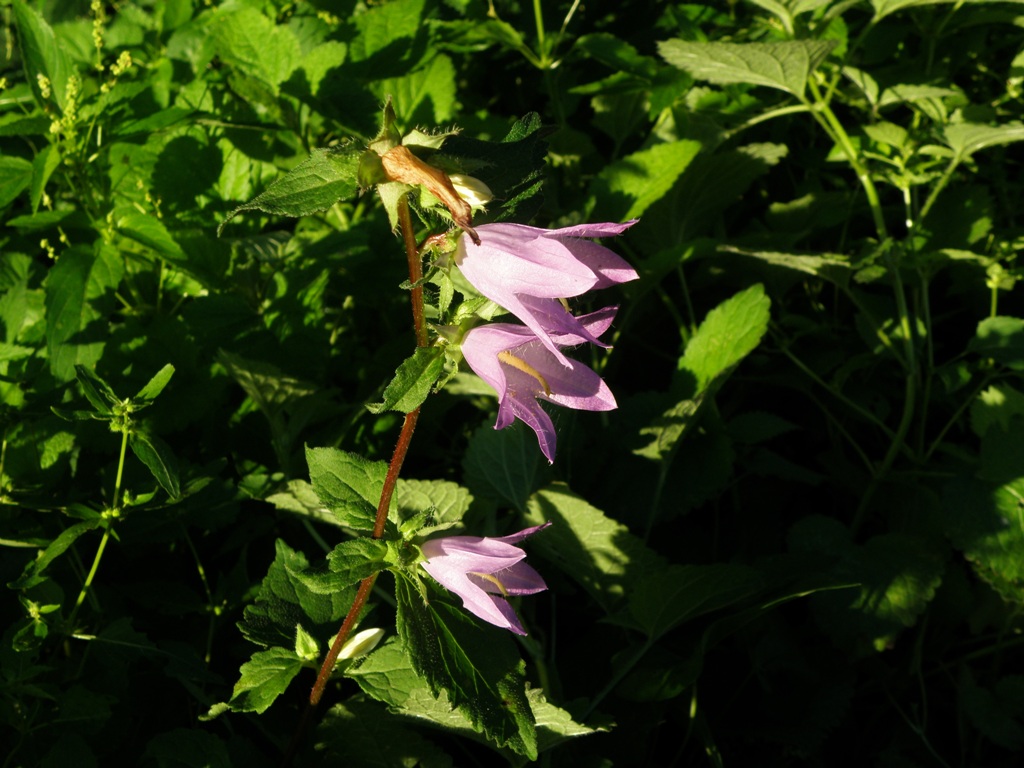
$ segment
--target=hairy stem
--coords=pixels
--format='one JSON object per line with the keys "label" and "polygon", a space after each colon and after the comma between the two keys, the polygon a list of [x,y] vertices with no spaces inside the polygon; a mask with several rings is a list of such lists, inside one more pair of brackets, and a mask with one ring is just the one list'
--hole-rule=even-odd
{"label": "hairy stem", "polygon": [[[427,347],[427,331],[425,323],[422,288],[419,284],[422,279],[422,265],[407,201],[403,197],[398,206],[399,222],[407,257],[411,290],[412,311],[417,347]],[[372,538],[379,539],[383,536],[389,509],[401,468],[406,457],[420,412],[419,407],[406,415],[386,475],[377,509]],[[350,633],[371,591],[377,575],[373,574],[361,582],[353,602],[326,657],[310,694],[309,705],[314,708],[319,702],[341,650]]]}

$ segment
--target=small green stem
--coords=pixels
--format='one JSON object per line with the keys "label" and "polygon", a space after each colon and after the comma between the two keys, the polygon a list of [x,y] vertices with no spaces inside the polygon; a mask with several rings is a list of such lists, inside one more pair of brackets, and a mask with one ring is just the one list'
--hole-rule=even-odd
{"label": "small green stem", "polygon": [[551,63],[545,48],[546,41],[543,17],[541,5],[541,0],[533,0],[533,6],[534,16],[537,33],[539,59],[542,69],[547,69]]}
{"label": "small green stem", "polygon": [[888,235],[878,192],[869,173],[862,163],[859,156],[843,126],[822,96],[815,82],[811,79],[808,84],[815,100],[815,104],[809,104],[813,114],[832,139],[837,143],[847,157],[848,161],[855,172],[867,198],[878,237],[880,241],[885,241]]}
{"label": "small green stem", "polygon": [[122,441],[113,497],[110,511],[114,513],[105,522],[104,532],[93,561],[67,622],[67,626],[73,629],[76,618],[94,579],[111,533],[114,518],[121,508],[120,498],[126,452],[128,443],[129,427],[125,423],[122,427]]}

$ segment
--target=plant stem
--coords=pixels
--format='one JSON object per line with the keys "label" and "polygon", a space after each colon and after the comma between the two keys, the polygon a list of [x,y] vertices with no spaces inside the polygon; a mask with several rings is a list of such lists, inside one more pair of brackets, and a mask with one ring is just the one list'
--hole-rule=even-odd
{"label": "plant stem", "polygon": [[[114,516],[108,516],[102,537],[91,566],[67,622],[67,626],[73,631],[74,622],[94,579],[111,533]],[[111,508],[115,515],[121,510],[120,500],[124,466],[130,428],[127,424],[122,424],[122,440]]]}
{"label": "plant stem", "polygon": [[[422,278],[422,265],[407,201],[404,197],[398,204],[399,222],[407,257],[411,289],[412,311],[417,347],[427,347],[427,331],[425,321],[422,288],[419,284]],[[420,412],[420,407],[406,414],[386,475],[377,509],[372,538],[379,539],[383,536],[390,505],[401,468],[407,454]],[[351,631],[371,591],[378,574],[374,574],[361,582],[351,606],[321,667],[319,674],[310,694],[309,705],[314,708],[319,703],[343,645]]]}

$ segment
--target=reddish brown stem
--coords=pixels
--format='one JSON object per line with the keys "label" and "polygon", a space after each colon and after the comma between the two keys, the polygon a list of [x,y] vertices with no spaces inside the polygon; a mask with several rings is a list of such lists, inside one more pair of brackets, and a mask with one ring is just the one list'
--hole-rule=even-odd
{"label": "reddish brown stem", "polygon": [[[427,331],[424,317],[423,292],[419,282],[422,278],[422,263],[417,245],[407,202],[404,198],[398,204],[399,221],[407,256],[410,281],[413,285],[412,292],[412,310],[417,346],[422,347],[427,346]],[[407,454],[421,409],[417,408],[406,415],[385,478],[377,510],[372,538],[379,539],[383,536],[390,504],[404,460]],[[310,694],[309,705],[313,708],[319,703],[343,645],[347,639],[369,595],[377,576],[375,573],[361,582],[353,602],[326,657]]]}
{"label": "reddish brown stem", "polygon": [[407,256],[410,283],[412,284],[411,296],[412,310],[417,347],[427,347],[427,331],[424,316],[423,290],[420,284],[422,277],[422,261],[416,241],[407,200],[403,197],[398,204],[398,217]]}

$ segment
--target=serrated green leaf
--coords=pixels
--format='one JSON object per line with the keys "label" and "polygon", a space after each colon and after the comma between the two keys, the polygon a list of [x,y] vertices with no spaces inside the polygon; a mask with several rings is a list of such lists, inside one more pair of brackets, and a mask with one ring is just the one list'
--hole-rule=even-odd
{"label": "serrated green leaf", "polygon": [[45,303],[47,315],[46,333],[50,370],[58,380],[66,381],[73,377],[77,363],[90,367],[98,360],[108,335],[104,321],[105,311],[112,304],[114,291],[123,273],[123,260],[110,248],[99,244],[94,248],[73,246],[65,251],[48,273],[45,283]]}
{"label": "serrated green leaf", "polygon": [[456,97],[455,69],[450,58],[443,54],[439,54],[402,77],[383,80],[376,86],[377,93],[388,94],[392,97],[397,117],[403,125],[411,125],[428,123],[443,124],[454,117]]}
{"label": "serrated green leaf", "polygon": [[243,664],[240,670],[240,678],[235,684],[231,698],[228,703],[232,711],[263,713],[285,691],[292,680],[303,668],[303,660],[296,656],[293,649],[275,647],[254,653],[249,661]]}
{"label": "serrated green leaf", "polygon": [[795,254],[766,251],[754,251],[726,245],[719,248],[722,252],[733,253],[757,259],[763,262],[819,277],[843,288],[848,286],[854,271],[850,264],[849,259],[837,254]]}
{"label": "serrated green leaf", "polygon": [[146,383],[132,399],[136,409],[144,407],[152,403],[155,399],[163,390],[169,382],[175,371],[174,365],[166,364]]}
{"label": "serrated green leaf", "polygon": [[13,589],[27,589],[37,585],[44,581],[43,573],[50,564],[61,555],[81,536],[87,532],[96,528],[101,524],[102,519],[98,516],[92,519],[77,523],[65,529],[47,545],[37,558],[26,565],[21,576],[8,585]]}
{"label": "serrated green leaf", "polygon": [[770,317],[770,300],[765,294],[763,285],[756,284],[729,299],[710,311],[691,339],[679,364],[680,368],[690,372],[696,377],[698,391],[705,389],[716,379],[729,371],[758,346],[767,330]]}
{"label": "serrated green leaf", "polygon": [[694,334],[678,364],[681,375],[674,393],[676,401],[648,425],[640,429],[640,435],[650,441],[632,452],[655,461],[665,461],[675,452],[681,440],[695,423],[703,403],[717,389],[733,370],[760,342],[768,328],[770,303],[762,285],[757,284],[734,296],[711,311]]}
{"label": "serrated green leaf", "polygon": [[162,221],[151,215],[130,210],[116,218],[116,226],[120,234],[153,250],[160,258],[173,266],[184,269],[188,272],[188,256],[170,234]]}
{"label": "serrated green leaf", "polygon": [[1024,319],[1004,316],[985,318],[978,325],[975,335],[968,344],[968,350],[981,356],[989,358],[1014,370],[1024,370]]}
{"label": "serrated green leaf", "polygon": [[1012,420],[1016,417],[1024,417],[1024,393],[1004,383],[1000,383],[989,387],[980,393],[971,405],[970,412],[971,427],[973,432],[983,438],[992,427],[997,426],[1005,431],[1009,431]]}
{"label": "serrated green leaf", "polygon": [[498,431],[489,426],[480,427],[472,436],[464,459],[465,483],[474,495],[492,499],[517,510],[524,509],[529,495],[543,483],[550,471],[546,463],[542,461],[534,433],[518,423]]}
{"label": "serrated green leaf", "polygon": [[388,567],[387,557],[389,548],[384,541],[364,537],[341,542],[328,555],[328,571],[308,571],[297,572],[303,583],[314,594],[332,594],[357,583]]}
{"label": "serrated green leaf", "polygon": [[898,11],[922,6],[943,4],[956,2],[953,0],[871,0],[871,4],[875,11],[875,23],[887,16]]}
{"label": "serrated green leaf", "polygon": [[372,462],[360,456],[331,448],[306,448],[306,456],[312,484],[322,504],[333,512],[344,524],[357,531],[372,531],[387,469],[385,462]]}
{"label": "serrated green leaf", "polygon": [[47,100],[42,97],[38,76],[43,75],[49,82],[53,101],[61,111],[65,107],[68,81],[75,71],[65,46],[59,44],[52,28],[35,9],[22,0],[14,0],[13,7],[26,78],[39,104],[45,104]]}
{"label": "serrated green leaf", "polygon": [[473,497],[467,489],[453,482],[441,480],[415,480],[399,479],[395,496],[400,516],[404,520],[416,515],[429,512],[433,519],[434,524],[453,523],[460,521],[472,503]]}
{"label": "serrated green leaf", "polygon": [[608,612],[620,608],[625,601],[627,593],[632,591],[645,575],[664,567],[664,560],[624,526],[574,494],[565,485],[553,484],[530,497],[524,520],[532,526],[549,521],[553,524],[531,544],[531,550],[559,567],[565,574],[578,583]]}
{"label": "serrated green leaf", "polygon": [[366,406],[373,413],[378,414],[388,410],[408,413],[419,407],[426,399],[443,371],[444,365],[444,350],[439,347],[420,347],[397,368],[395,376],[385,389],[382,402]]}
{"label": "serrated green leaf", "polygon": [[75,371],[76,377],[86,397],[100,415],[107,415],[111,414],[111,407],[122,402],[107,382],[94,371],[81,365],[75,365]]}
{"label": "serrated green leaf", "polygon": [[180,483],[177,460],[170,446],[160,438],[141,428],[131,433],[129,443],[134,454],[145,464],[159,484],[172,499],[178,498],[181,494]]}
{"label": "serrated green leaf", "polygon": [[236,11],[222,14],[213,28],[214,42],[217,52],[221,59],[268,84],[275,89],[290,76],[299,64],[301,57],[299,42],[289,26],[275,24],[274,20],[254,8],[242,8]]}
{"label": "serrated green leaf", "polygon": [[336,590],[328,594],[317,593],[306,585],[304,575],[309,571],[309,564],[304,555],[291,549],[279,539],[276,543],[276,556],[261,584],[255,602],[244,609],[243,620],[238,625],[243,635],[250,641],[265,647],[278,646],[290,651],[294,646],[295,625],[301,623],[323,644],[334,637],[343,618],[351,606],[355,589]]}
{"label": "serrated green leaf", "polygon": [[655,202],[664,196],[672,187],[701,149],[700,142],[684,140],[660,144],[634,153],[604,168],[594,182],[591,189],[591,195],[597,202],[593,215],[596,219],[613,221],[626,220],[639,217]]}
{"label": "serrated green leaf", "polygon": [[[944,529],[952,544],[964,554],[978,576],[990,584],[1004,599],[1019,605],[1024,604],[1024,532],[1019,522],[1021,509],[1024,504],[1024,482],[1017,481],[998,487],[974,478],[961,477],[949,483],[942,494]],[[1019,428],[1020,420],[1014,420]]]}
{"label": "serrated green leaf", "polygon": [[314,149],[310,157],[283,176],[277,179],[261,194],[230,212],[218,227],[218,235],[232,218],[243,211],[258,210],[271,214],[298,217],[305,216],[325,210],[340,200],[352,196],[358,190],[358,175],[359,161],[363,150],[350,146],[339,146],[326,149]]}
{"label": "serrated green leaf", "polygon": [[538,756],[534,718],[526,697],[526,682],[523,673],[524,665],[513,642],[503,630],[481,626],[460,609],[438,599],[425,603],[421,593],[405,575],[396,572],[397,624],[399,635],[408,650],[414,668],[428,683],[435,697],[444,690],[453,704],[482,732],[497,745],[506,747],[533,760]]}
{"label": "serrated green leaf", "polygon": [[832,519],[814,515],[802,519],[791,531],[789,537],[791,550],[837,557],[832,573],[839,583],[859,584],[858,589],[816,593],[811,598],[811,604],[820,625],[838,645],[857,655],[884,650],[894,642],[902,630],[913,625],[930,604],[942,579],[947,551],[945,544],[935,538],[901,533],[886,533],[872,538],[862,545],[854,544],[845,526]]}
{"label": "serrated green leaf", "polygon": [[824,59],[835,45],[833,40],[805,40],[774,43],[755,43],[695,42],[673,39],[658,43],[658,51],[669,64],[685,70],[696,78],[719,84],[754,84],[780,89],[802,99],[808,76]]}
{"label": "serrated green leaf", "polygon": [[948,145],[955,151],[958,157],[965,158],[977,152],[990,147],[1024,140],[1024,124],[1017,122],[1013,122],[997,126],[990,126],[982,124],[962,123],[947,125],[944,129],[944,136]]}

